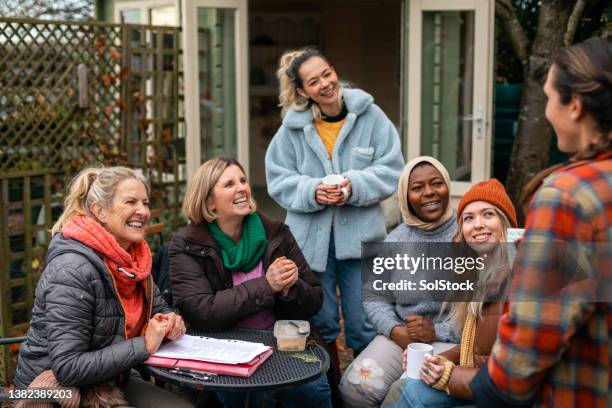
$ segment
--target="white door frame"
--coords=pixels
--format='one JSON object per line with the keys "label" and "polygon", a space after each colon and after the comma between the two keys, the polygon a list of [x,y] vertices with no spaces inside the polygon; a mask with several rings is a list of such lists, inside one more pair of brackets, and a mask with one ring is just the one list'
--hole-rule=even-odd
{"label": "white door frame", "polygon": [[141,24],[150,24],[150,12],[152,9],[164,7],[175,7],[176,11],[176,17],[175,26],[180,26],[180,15],[179,0],[140,0],[142,1],[115,2],[114,7],[114,22],[121,23],[121,12],[131,10],[139,10],[141,19],[145,19],[139,23]]}
{"label": "white door frame", "polygon": [[247,0],[181,0],[183,50],[185,95],[186,149],[186,158],[187,178],[190,179],[201,164],[201,157],[199,83],[198,73],[199,67],[197,36],[197,11],[198,7],[232,9],[236,10],[236,37],[236,62],[236,84],[237,158],[241,163],[248,174],[249,168],[248,102],[248,49]]}
{"label": "white door frame", "polygon": [[494,0],[408,0],[409,39],[408,52],[408,93],[406,118],[408,118],[407,139],[405,146],[405,157],[409,160],[421,155],[421,94],[422,62],[422,16],[424,11],[475,11],[474,84],[473,105],[476,111],[472,115],[481,115],[482,122],[472,121],[472,155],[471,182],[451,182],[451,194],[455,199],[463,195],[475,183],[489,178],[491,173],[492,111],[494,68]]}

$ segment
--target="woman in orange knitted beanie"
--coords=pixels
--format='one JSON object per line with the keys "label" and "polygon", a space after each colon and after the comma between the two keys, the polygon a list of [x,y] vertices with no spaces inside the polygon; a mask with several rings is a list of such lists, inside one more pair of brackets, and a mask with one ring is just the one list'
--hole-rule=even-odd
{"label": "woman in orange knitted beanie", "polygon": [[[515,209],[502,184],[494,178],[475,185],[465,194],[458,205],[457,220],[459,227],[453,241],[467,244],[481,256],[486,254],[485,268],[479,273],[478,287],[486,290],[481,299],[474,299],[470,302],[450,302],[445,304],[442,310],[449,310],[448,318],[454,321],[458,331],[462,331],[461,344],[441,354],[428,357],[420,370],[421,380],[401,379],[393,384],[382,406],[395,408],[402,407],[418,407],[439,406],[450,407],[467,405],[473,399],[469,383],[489,355],[496,336],[496,329],[501,314],[503,294],[510,268],[510,257],[504,246],[499,244],[506,241],[506,229],[517,226]],[[406,357],[404,352],[404,367]]]}

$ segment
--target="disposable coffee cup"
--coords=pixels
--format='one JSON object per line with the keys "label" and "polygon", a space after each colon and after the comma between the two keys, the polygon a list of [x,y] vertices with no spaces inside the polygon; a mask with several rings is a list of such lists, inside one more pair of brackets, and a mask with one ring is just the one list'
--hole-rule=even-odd
{"label": "disposable coffee cup", "polygon": [[343,175],[337,174],[331,174],[322,178],[322,183],[325,185],[336,186],[340,184],[344,179]]}
{"label": "disposable coffee cup", "polygon": [[421,367],[425,361],[426,356],[431,356],[433,351],[433,346],[425,343],[412,343],[407,346],[407,361],[406,374],[408,378],[415,379],[420,379],[419,372]]}

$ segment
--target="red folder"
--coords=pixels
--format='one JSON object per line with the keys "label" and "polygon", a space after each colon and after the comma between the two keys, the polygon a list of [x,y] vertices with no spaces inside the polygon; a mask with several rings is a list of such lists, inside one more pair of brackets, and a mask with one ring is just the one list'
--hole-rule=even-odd
{"label": "red folder", "polygon": [[243,377],[250,377],[255,370],[267,359],[273,354],[273,348],[270,348],[258,356],[248,363],[238,364],[230,364],[202,361],[198,360],[180,359],[161,357],[151,356],[143,363],[149,365],[168,368],[179,368],[223,375]]}

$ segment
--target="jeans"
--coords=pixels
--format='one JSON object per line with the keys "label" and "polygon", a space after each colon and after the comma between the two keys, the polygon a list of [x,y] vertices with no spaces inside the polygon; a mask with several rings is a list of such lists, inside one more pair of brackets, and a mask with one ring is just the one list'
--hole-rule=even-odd
{"label": "jeans", "polygon": [[362,351],[374,337],[376,333],[372,325],[368,320],[362,304],[361,259],[337,260],[335,256],[334,238],[332,234],[326,268],[326,272],[314,272],[323,289],[323,303],[321,309],[310,319],[318,328],[327,343],[333,342],[340,333],[339,314],[336,290],[336,284],[340,288],[342,312],[345,324],[346,344],[356,352]]}
{"label": "jeans", "polygon": [[422,380],[409,379],[400,379],[393,384],[380,408],[436,408],[459,407],[468,407],[475,406],[472,402],[465,400],[452,397],[443,391],[435,389],[426,384]]}
{"label": "jeans", "polygon": [[[279,401],[283,407],[292,408],[310,408],[312,407],[331,408],[331,390],[325,373],[321,377],[308,383],[274,392],[253,392],[250,396],[250,407],[275,407],[275,401]],[[241,392],[237,392],[224,391],[215,393],[226,408],[235,408],[244,407],[246,395]]]}

